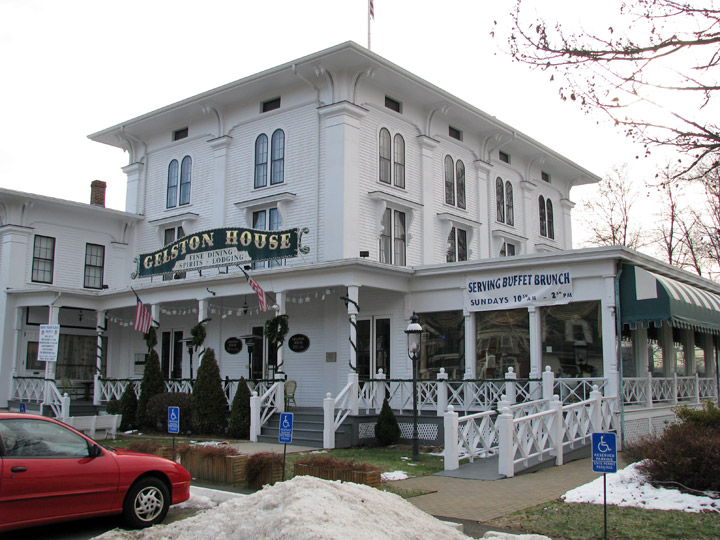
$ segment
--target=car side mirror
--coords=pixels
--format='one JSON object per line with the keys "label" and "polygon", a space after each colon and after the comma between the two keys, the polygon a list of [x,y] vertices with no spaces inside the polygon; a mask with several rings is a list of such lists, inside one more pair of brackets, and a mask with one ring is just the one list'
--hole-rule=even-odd
{"label": "car side mirror", "polygon": [[96,458],[102,456],[102,451],[100,447],[96,444],[89,444],[88,453],[89,453],[89,457],[94,458]]}

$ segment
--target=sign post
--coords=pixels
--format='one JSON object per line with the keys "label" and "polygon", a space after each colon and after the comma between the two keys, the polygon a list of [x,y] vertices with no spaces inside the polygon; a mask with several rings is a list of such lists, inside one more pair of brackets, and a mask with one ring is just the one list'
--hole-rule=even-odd
{"label": "sign post", "polygon": [[284,444],[283,459],[282,481],[285,481],[285,474],[286,454],[287,444],[292,444],[293,424],[294,417],[293,413],[281,413],[280,418],[279,432],[278,441]]}
{"label": "sign post", "polygon": [[615,433],[592,433],[592,468],[593,472],[603,473],[603,480],[604,522],[604,539],[607,540],[607,498],[606,473],[613,473],[617,472],[617,442]]}
{"label": "sign post", "polygon": [[180,417],[180,411],[178,406],[168,406],[168,432],[173,435],[172,440],[173,456],[175,456],[175,435],[179,433]]}

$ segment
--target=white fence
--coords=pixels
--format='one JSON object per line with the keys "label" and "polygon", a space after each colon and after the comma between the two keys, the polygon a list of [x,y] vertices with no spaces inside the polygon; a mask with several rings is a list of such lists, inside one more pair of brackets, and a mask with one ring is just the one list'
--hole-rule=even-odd
{"label": "white fence", "polygon": [[668,378],[658,378],[649,373],[646,377],[630,378],[623,378],[623,397],[625,405],[651,408],[657,406],[662,406],[693,403],[698,404],[705,400],[717,401],[718,396],[716,380],[712,378],[701,378],[698,374],[683,377],[676,374]]}

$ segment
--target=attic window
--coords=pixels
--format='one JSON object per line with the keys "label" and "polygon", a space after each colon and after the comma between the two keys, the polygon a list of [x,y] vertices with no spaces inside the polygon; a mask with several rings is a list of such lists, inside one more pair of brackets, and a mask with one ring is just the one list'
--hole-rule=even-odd
{"label": "attic window", "polygon": [[262,111],[263,113],[271,111],[280,108],[281,103],[281,99],[282,98],[279,97],[266,101],[262,103]]}
{"label": "attic window", "polygon": [[457,140],[462,141],[462,131],[452,126],[449,126],[449,136]]}
{"label": "attic window", "polygon": [[509,154],[502,151],[499,151],[499,160],[502,162],[510,164],[510,156]]}
{"label": "attic window", "polygon": [[541,179],[546,182],[550,183],[551,179],[550,174],[543,171],[541,171]]}
{"label": "attic window", "polygon": [[388,96],[385,96],[385,106],[390,109],[398,113],[402,113],[402,107],[400,102]]}
{"label": "attic window", "polygon": [[173,132],[173,141],[177,141],[188,137],[189,133],[189,131],[188,127],[184,127]]}

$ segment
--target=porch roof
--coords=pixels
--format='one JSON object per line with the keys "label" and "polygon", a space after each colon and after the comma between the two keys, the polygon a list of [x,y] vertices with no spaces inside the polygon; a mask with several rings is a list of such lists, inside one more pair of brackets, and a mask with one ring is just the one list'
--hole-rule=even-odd
{"label": "porch roof", "polygon": [[622,324],[634,329],[640,326],[647,328],[651,322],[658,328],[664,320],[675,327],[720,334],[720,295],[674,279],[654,273],[634,265],[626,265],[620,280],[620,299]]}

